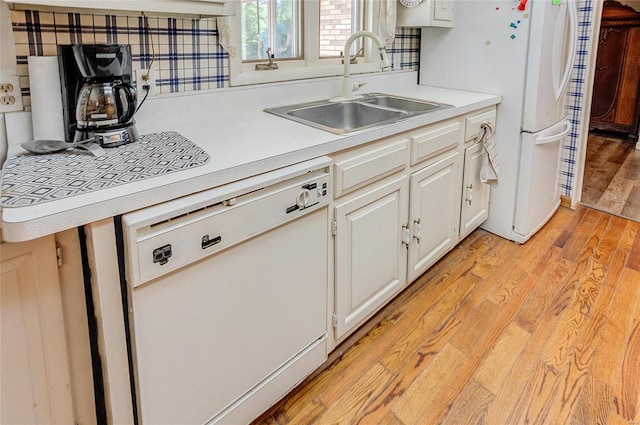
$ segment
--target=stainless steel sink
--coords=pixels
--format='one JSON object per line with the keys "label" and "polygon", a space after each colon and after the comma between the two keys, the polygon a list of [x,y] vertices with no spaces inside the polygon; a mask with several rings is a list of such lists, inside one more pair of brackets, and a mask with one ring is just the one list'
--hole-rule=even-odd
{"label": "stainless steel sink", "polygon": [[360,101],[370,104],[401,110],[407,111],[407,113],[423,113],[435,110],[442,109],[443,104],[427,101],[423,101],[407,98],[389,95],[373,93],[364,96]]}
{"label": "stainless steel sink", "polygon": [[370,93],[356,99],[337,102],[328,100],[291,105],[264,109],[266,112],[336,134],[347,134],[383,125],[394,123],[406,118],[431,112],[442,109],[454,107],[450,105],[378,93]]}
{"label": "stainless steel sink", "polygon": [[398,119],[408,115],[408,113],[400,110],[381,108],[363,103],[357,102],[338,102],[289,110],[285,113],[291,117],[304,121],[310,122],[329,131],[335,130],[339,130],[343,132],[349,132],[389,122],[394,122]]}

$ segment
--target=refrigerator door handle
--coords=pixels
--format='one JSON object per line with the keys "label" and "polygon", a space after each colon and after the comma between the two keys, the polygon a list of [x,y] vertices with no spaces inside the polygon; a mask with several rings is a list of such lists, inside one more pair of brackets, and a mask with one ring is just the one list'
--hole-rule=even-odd
{"label": "refrigerator door handle", "polygon": [[571,124],[569,120],[564,120],[565,128],[562,132],[550,136],[540,137],[535,138],[535,145],[541,145],[554,142],[567,135],[571,130]]}
{"label": "refrigerator door handle", "polygon": [[[556,100],[559,100],[567,85],[570,77],[577,48],[577,8],[575,0],[567,0],[567,7],[569,14],[569,28],[570,32],[569,39],[569,53],[567,56],[567,60],[563,74],[562,79],[558,81],[560,56],[557,51],[561,47],[559,43],[554,43],[554,52],[552,62],[552,72],[554,83],[554,88]],[[564,14],[560,14],[555,29],[555,40],[562,39],[559,35],[565,30],[564,24]]]}

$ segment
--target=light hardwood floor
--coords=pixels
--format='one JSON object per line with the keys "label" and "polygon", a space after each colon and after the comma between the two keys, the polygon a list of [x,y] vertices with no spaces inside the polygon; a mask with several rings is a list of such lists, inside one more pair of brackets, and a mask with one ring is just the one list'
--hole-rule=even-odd
{"label": "light hardwood floor", "polygon": [[524,245],[518,245],[478,229],[383,310],[383,320],[324,371],[307,381],[254,423],[262,425],[287,424],[483,424],[487,425],[526,424],[639,424],[640,418],[640,223],[581,206],[576,212],[561,207],[546,226]]}
{"label": "light hardwood floor", "polygon": [[582,204],[634,220],[640,221],[640,149],[635,149],[635,144],[626,138],[591,132],[588,138],[582,196]]}

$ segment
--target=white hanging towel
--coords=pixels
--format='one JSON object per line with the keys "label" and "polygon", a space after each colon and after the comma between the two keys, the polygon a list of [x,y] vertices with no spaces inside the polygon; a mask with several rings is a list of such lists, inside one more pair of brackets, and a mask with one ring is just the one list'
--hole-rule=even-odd
{"label": "white hanging towel", "polygon": [[480,180],[484,183],[497,183],[499,171],[499,162],[498,158],[493,127],[488,123],[483,123],[481,126],[482,133],[479,137],[481,138],[480,143],[483,143],[483,150],[482,163],[480,173]]}

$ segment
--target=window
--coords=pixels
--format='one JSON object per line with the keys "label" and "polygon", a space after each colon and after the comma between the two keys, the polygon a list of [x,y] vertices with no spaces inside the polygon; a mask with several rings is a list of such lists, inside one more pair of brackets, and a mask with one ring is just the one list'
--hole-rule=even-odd
{"label": "window", "polygon": [[242,0],[242,61],[251,61],[268,59],[265,50],[270,49],[271,54],[278,59],[298,59],[302,57],[301,28],[301,6],[297,0]]}
{"label": "window", "polygon": [[[336,75],[340,75],[343,71],[342,56],[345,42],[352,33],[364,29],[373,29],[373,18],[378,2],[371,0],[241,0],[239,13],[236,14],[236,28],[240,27],[241,38],[240,49],[243,53],[231,58],[231,85],[239,85]],[[358,54],[358,64],[351,66],[351,73],[378,71],[373,62],[377,60],[377,55],[371,55],[371,42],[360,38],[354,41],[350,55]],[[266,63],[268,49],[278,69],[256,70],[256,64]]]}

